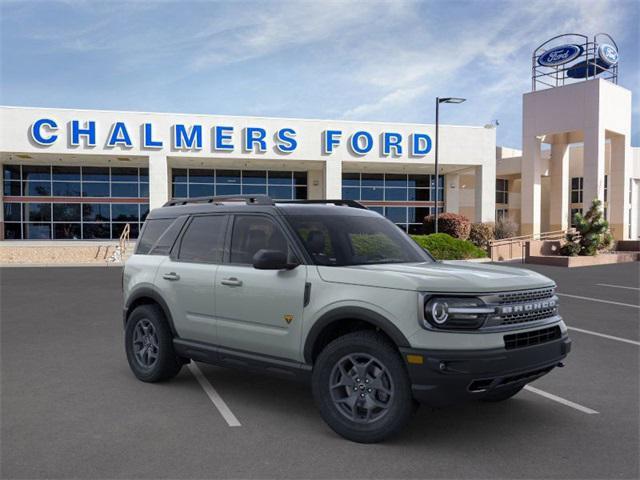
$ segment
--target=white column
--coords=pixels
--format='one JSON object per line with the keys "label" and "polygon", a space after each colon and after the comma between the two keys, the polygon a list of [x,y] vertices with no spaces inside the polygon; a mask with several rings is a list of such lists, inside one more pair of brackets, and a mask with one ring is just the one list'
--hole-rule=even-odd
{"label": "white column", "polygon": [[568,229],[569,184],[569,149],[566,140],[566,135],[559,136],[560,138],[552,144],[551,150],[550,167],[550,180],[551,184],[550,199],[550,211],[549,222],[551,231],[564,230]]}
{"label": "white column", "polygon": [[605,130],[597,126],[584,130],[584,137],[583,177],[583,212],[586,212],[590,207],[593,200],[597,198],[602,202],[604,201],[605,150]]}
{"label": "white column", "polygon": [[541,152],[541,141],[539,137],[532,135],[523,137],[522,177],[521,212],[521,226],[520,230],[522,235],[540,234],[541,210],[541,175],[542,171]]}
{"label": "white column", "polygon": [[495,158],[486,163],[475,167],[475,222],[491,222],[495,220],[496,175],[496,171]]}
{"label": "white column", "polygon": [[325,161],[324,180],[324,199],[341,199],[342,195],[342,161],[335,159],[329,159]]}
{"label": "white column", "polygon": [[608,181],[608,196],[610,227],[611,232],[616,240],[629,239],[629,211],[630,181],[632,165],[632,152],[628,135],[614,135],[611,140],[611,154],[610,169]]}
{"label": "white column", "polygon": [[453,213],[459,213],[460,200],[460,196],[459,175],[454,173],[449,174],[445,175],[445,211]]}
{"label": "white column", "polygon": [[150,209],[159,208],[169,199],[169,178],[168,163],[166,155],[161,153],[149,154],[149,197]]}

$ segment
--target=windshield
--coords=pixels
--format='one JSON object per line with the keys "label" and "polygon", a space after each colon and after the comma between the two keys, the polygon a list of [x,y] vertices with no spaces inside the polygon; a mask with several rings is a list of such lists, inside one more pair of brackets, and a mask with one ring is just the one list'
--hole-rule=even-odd
{"label": "windshield", "polygon": [[316,216],[287,216],[287,218],[316,264],[330,266],[342,266],[393,263],[433,262],[432,258],[398,227],[384,217],[378,216],[320,215]]}

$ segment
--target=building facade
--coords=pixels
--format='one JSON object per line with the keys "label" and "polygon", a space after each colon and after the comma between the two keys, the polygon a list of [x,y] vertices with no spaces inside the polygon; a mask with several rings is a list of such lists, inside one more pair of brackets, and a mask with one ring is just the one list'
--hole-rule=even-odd
{"label": "building facade", "polygon": [[275,199],[308,199],[341,198],[358,200],[392,220],[408,232],[419,232],[424,218],[436,210],[463,213],[475,221],[492,221],[495,216],[495,132],[494,128],[442,125],[439,134],[440,178],[434,176],[433,125],[401,124],[101,111],[2,107],[0,145],[3,187],[1,229],[4,240],[89,240],[118,238],[127,222],[135,238],[149,210],[160,206],[172,198],[264,193]]}

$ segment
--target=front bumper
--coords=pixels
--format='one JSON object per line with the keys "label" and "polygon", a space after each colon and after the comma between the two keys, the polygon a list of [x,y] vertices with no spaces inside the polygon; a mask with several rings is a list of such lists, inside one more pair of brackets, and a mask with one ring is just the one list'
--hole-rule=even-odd
{"label": "front bumper", "polygon": [[[409,348],[400,349],[406,364],[412,385],[413,395],[415,399],[424,404],[435,406],[443,406],[481,398],[491,391],[503,388],[526,384],[551,371],[567,356],[571,348],[571,341],[566,334],[559,339],[538,345],[508,350],[504,348],[485,350],[428,350]],[[421,358],[423,363],[415,363]]]}

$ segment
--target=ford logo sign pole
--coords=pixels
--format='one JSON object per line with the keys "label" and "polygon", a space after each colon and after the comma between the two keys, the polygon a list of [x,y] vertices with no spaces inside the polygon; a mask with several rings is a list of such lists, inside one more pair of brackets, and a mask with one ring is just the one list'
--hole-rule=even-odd
{"label": "ford logo sign pole", "polygon": [[436,97],[435,129],[435,147],[434,151],[435,159],[435,193],[434,228],[434,232],[438,234],[438,206],[440,198],[439,191],[439,165],[438,160],[439,138],[439,105],[442,103],[448,103],[457,104],[462,103],[467,100],[465,98],[451,97],[443,97],[445,98]]}

